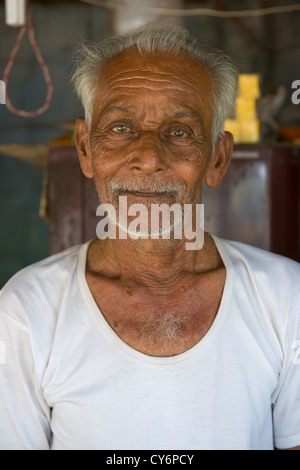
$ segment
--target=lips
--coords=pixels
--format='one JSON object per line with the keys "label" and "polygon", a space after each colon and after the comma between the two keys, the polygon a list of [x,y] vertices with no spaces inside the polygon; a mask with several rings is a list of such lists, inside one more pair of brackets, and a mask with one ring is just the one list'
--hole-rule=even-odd
{"label": "lips", "polygon": [[166,191],[157,191],[145,190],[141,191],[129,190],[125,189],[127,190],[121,191],[120,190],[119,195],[131,196],[143,198],[160,197],[170,195],[170,192]]}
{"label": "lips", "polygon": [[129,193],[135,196],[140,197],[155,197],[160,196],[165,194],[167,193],[151,192],[134,192],[130,191]]}

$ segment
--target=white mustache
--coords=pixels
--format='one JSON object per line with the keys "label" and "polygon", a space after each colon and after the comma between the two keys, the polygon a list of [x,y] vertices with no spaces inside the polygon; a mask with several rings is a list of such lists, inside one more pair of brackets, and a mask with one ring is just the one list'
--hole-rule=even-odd
{"label": "white mustache", "polygon": [[178,192],[186,189],[186,186],[184,184],[180,183],[161,181],[156,181],[154,180],[150,182],[148,181],[140,182],[136,181],[130,182],[132,181],[122,181],[114,177],[109,184],[111,190],[119,192],[125,191],[134,192],[146,192],[165,193]]}

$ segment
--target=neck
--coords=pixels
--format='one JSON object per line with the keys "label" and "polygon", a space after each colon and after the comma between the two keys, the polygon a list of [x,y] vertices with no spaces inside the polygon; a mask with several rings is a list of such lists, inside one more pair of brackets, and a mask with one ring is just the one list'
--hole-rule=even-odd
{"label": "neck", "polygon": [[168,291],[187,275],[206,271],[221,263],[213,241],[209,235],[205,234],[204,239],[204,244],[201,250],[186,250],[186,240],[164,240],[140,239],[134,240],[129,238],[125,239],[117,239],[95,240],[90,247],[89,253],[88,264],[92,271],[100,273],[111,278],[117,278],[121,279],[127,283],[141,285],[151,290],[159,289],[160,292],[164,291],[164,286]]}

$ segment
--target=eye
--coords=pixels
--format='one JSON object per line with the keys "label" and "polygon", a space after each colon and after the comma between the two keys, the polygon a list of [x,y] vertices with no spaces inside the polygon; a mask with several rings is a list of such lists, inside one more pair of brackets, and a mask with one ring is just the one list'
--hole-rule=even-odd
{"label": "eye", "polygon": [[112,131],[116,133],[121,134],[129,132],[132,132],[130,128],[128,126],[124,125],[118,125],[114,127],[113,126]]}
{"label": "eye", "polygon": [[183,130],[181,129],[178,129],[171,131],[170,134],[172,137],[180,138],[181,139],[187,136],[187,133]]}
{"label": "eye", "polygon": [[189,137],[191,133],[186,130],[181,128],[175,128],[169,132],[169,136],[177,140],[182,140]]}

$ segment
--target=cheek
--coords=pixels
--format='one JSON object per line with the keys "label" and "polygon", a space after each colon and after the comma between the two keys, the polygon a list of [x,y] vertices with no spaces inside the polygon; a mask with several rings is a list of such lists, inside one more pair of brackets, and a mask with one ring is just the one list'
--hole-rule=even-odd
{"label": "cheek", "polygon": [[210,159],[208,151],[201,146],[193,146],[193,148],[187,149],[182,153],[182,158],[175,159],[172,166],[174,171],[180,178],[184,180],[187,186],[191,192],[198,192],[200,189],[205,179],[206,174]]}
{"label": "cheek", "polygon": [[120,152],[109,149],[104,145],[100,145],[96,147],[94,145],[91,149],[93,170],[95,178],[99,178],[104,179],[109,175],[113,174],[121,167],[124,160],[121,156]]}
{"label": "cheek", "polygon": [[208,160],[207,152],[204,151],[202,146],[193,146],[193,148],[189,148],[183,149],[179,153],[178,158],[174,158],[173,161],[174,168],[176,168],[176,171],[186,176],[190,180],[197,180],[202,179],[201,177],[206,171]]}
{"label": "cheek", "polygon": [[98,152],[92,156],[92,162],[94,179],[95,185],[97,189],[98,195],[102,203],[106,202],[110,202],[110,196],[109,182],[112,177],[117,173],[120,168],[120,166],[112,156],[111,154],[109,155],[105,152]]}
{"label": "cheek", "polygon": [[201,192],[201,188],[203,184],[205,177],[206,170],[206,166],[202,164],[198,161],[194,161],[192,158],[188,160],[178,163],[173,166],[173,170],[179,179],[185,183],[187,189],[186,190],[185,199],[190,202],[194,201],[200,196]]}
{"label": "cheek", "polygon": [[185,183],[187,188],[190,188],[191,191],[201,186],[204,180],[205,175],[205,171],[203,167],[194,164],[189,162],[186,162],[181,165],[174,166],[174,171]]}
{"label": "cheek", "polygon": [[166,150],[171,159],[173,157],[174,162],[183,163],[189,165],[196,168],[204,166],[210,151],[210,146],[205,138],[201,136],[202,137],[193,138],[177,142],[176,144],[166,145]]}

